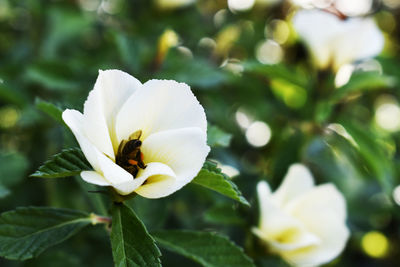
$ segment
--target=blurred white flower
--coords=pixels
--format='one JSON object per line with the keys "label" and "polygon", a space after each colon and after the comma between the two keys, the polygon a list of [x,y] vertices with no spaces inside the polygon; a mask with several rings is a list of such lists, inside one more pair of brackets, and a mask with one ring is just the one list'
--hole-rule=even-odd
{"label": "blurred white flower", "polygon": [[316,8],[322,9],[329,8],[327,9],[333,8],[347,16],[358,16],[367,14],[371,9],[373,4],[373,0],[290,0],[293,4],[301,7],[309,9]]}
{"label": "blurred white flower", "polygon": [[63,119],[74,134],[84,154],[95,171],[81,171],[81,178],[89,183],[105,186],[112,186],[120,194],[125,195],[135,192],[143,197],[152,198],[164,197],[176,191],[192,180],[201,168],[210,149],[206,143],[206,134],[207,124],[204,110],[191,91],[188,85],[169,80],[151,80],[143,84],[127,73],[117,70],[100,71],[95,85],[84,105],[83,114],[76,110],[65,110],[62,115]]}
{"label": "blurred white flower", "polygon": [[253,232],[261,239],[267,243],[272,251],[278,254],[284,259],[295,266],[317,266],[329,262],[339,255],[344,248],[349,236],[349,231],[345,223],[346,217],[346,203],[342,194],[331,184],[315,186],[311,173],[304,165],[294,164],[289,169],[280,187],[272,194],[267,182],[260,182],[257,187],[260,209],[260,218],[258,228],[253,228]]}
{"label": "blurred white flower", "polygon": [[304,8],[326,8],[330,6],[334,1],[335,0],[292,0],[290,1],[294,4]]}
{"label": "blurred white flower", "polygon": [[373,0],[335,0],[335,6],[339,11],[348,16],[358,16],[366,14],[371,10],[373,4]]}
{"label": "blurred white flower", "polygon": [[359,60],[373,57],[377,55],[382,51],[384,43],[383,34],[371,18],[351,18],[343,20],[330,13],[318,10],[302,10],[297,13],[293,20],[294,27],[302,40],[306,43],[317,65],[321,68],[326,68],[331,65],[336,71],[341,66]]}

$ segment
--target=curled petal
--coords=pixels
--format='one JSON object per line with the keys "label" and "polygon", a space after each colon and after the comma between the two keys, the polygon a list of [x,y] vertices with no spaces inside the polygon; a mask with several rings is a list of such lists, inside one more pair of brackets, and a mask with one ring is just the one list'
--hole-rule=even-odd
{"label": "curled petal", "polygon": [[176,182],[176,177],[171,175],[155,175],[150,177],[146,180],[146,184],[143,185],[138,188],[135,192],[144,197],[149,198],[160,198],[169,195],[171,190],[167,190],[173,187],[175,182]]}
{"label": "curled petal", "polygon": [[106,156],[98,151],[97,156],[99,164],[100,164],[101,172],[106,180],[118,191],[123,195],[131,193],[134,189],[132,186],[133,176]]}
{"label": "curled petal", "polygon": [[[144,162],[160,162],[166,164],[173,170],[176,175],[176,179],[173,184],[163,179],[157,182],[151,183],[151,187],[157,191],[161,191],[158,195],[166,196],[176,191],[192,180],[200,170],[210,149],[206,143],[206,134],[201,128],[183,128],[181,129],[177,129],[154,133],[144,140],[141,148],[144,156]],[[166,184],[158,188],[161,181]],[[150,188],[150,183],[147,187]]]}
{"label": "curled petal", "polygon": [[138,175],[135,179],[131,178],[131,179],[126,181],[122,181],[113,185],[116,189],[118,193],[122,195],[126,195],[131,193],[135,190],[139,195],[141,190],[137,191],[137,190],[144,186],[149,182],[146,180],[150,179],[150,183],[153,177],[164,176],[170,179],[174,180],[175,174],[172,169],[168,166],[162,163],[157,162],[153,162],[146,165],[148,166],[143,170],[142,168],[139,172]]}

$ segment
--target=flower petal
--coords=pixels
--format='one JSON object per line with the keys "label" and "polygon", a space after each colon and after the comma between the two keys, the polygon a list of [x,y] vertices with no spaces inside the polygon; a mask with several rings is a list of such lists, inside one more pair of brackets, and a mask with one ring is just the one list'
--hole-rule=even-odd
{"label": "flower petal", "polygon": [[115,117],[120,108],[129,96],[133,94],[135,90],[141,86],[141,84],[138,80],[126,73],[118,70],[111,70],[101,71],[101,69],[93,90],[89,94],[88,98],[84,105],[84,131],[89,140],[102,152],[114,160],[116,156],[114,156],[119,144],[116,139],[115,134]]}
{"label": "flower petal", "polygon": [[[151,183],[151,187],[156,188],[158,183],[161,182],[165,183],[160,192],[155,194],[166,196],[176,191],[188,183],[195,177],[202,167],[206,157],[210,150],[206,143],[206,134],[201,128],[184,128],[178,129],[159,132],[151,135],[143,141],[141,149],[144,156],[144,163],[159,162],[166,164],[173,170],[176,175],[175,183],[171,184],[163,179],[160,180],[156,179]],[[150,183],[148,187],[150,189]]]}
{"label": "flower petal", "polygon": [[172,169],[168,166],[162,163],[157,162],[148,163],[145,169],[141,169],[135,179],[131,178],[130,180],[117,183],[113,185],[117,192],[123,195],[131,194],[135,190],[139,195],[141,191],[137,189],[143,187],[144,187],[143,183],[147,183],[147,179],[151,179],[152,177],[159,176],[165,176],[171,179],[175,178],[175,174]]}
{"label": "flower petal", "polygon": [[318,246],[314,246],[310,247],[306,250],[294,251],[284,256],[289,260],[305,266],[314,265],[320,265],[330,261],[339,255],[344,248],[349,235],[349,231],[345,223],[346,215],[346,206],[344,196],[331,184],[325,184],[317,187],[297,200],[290,209],[293,216],[299,219],[310,232],[316,235],[320,238],[321,242]]}
{"label": "flower petal", "polygon": [[131,182],[134,180],[132,175],[118,165],[112,160],[103,154],[98,151],[97,157],[101,170],[104,177],[117,191],[124,192],[123,195],[131,193],[135,189],[132,189]]}
{"label": "flower petal", "polygon": [[284,212],[276,203],[273,199],[268,184],[264,181],[258,183],[257,188],[260,210],[260,216],[259,229],[255,228],[253,232],[269,244],[271,248],[279,252],[281,251],[292,250],[318,244],[320,241],[318,237],[307,230],[300,221]]}
{"label": "flower petal", "polygon": [[376,56],[381,52],[384,46],[384,39],[383,35],[373,20],[369,18],[367,19],[356,18],[341,23],[347,23],[342,27],[346,27],[346,31],[342,35],[338,36],[334,51],[334,67],[337,69],[344,64],[352,62],[352,61],[364,59]]}
{"label": "flower petal", "polygon": [[291,201],[295,199],[299,196],[307,192],[313,188],[314,184],[312,175],[307,167],[301,164],[292,164],[289,168],[287,173],[281,185],[273,195],[274,200],[281,205],[282,209],[286,205]]}
{"label": "flower petal", "polygon": [[101,175],[97,172],[93,171],[84,171],[80,173],[80,174],[82,178],[85,182],[95,184],[101,186],[110,186],[111,184]]}
{"label": "flower petal", "polygon": [[337,17],[327,12],[322,12],[315,10],[302,10],[297,12],[293,20],[293,25],[300,37],[308,47],[314,59],[320,68],[327,68],[332,58],[332,47],[331,45],[332,41],[337,34],[341,32],[341,28]]}
{"label": "flower petal", "polygon": [[131,134],[138,130],[142,130],[142,138],[144,139],[152,133],[173,129],[189,127],[197,127],[206,132],[207,124],[204,110],[190,89],[188,85],[169,80],[151,80],[143,84],[142,88],[134,93],[126,102],[121,109],[117,116],[116,123],[116,130],[118,142],[128,138]]}
{"label": "flower petal", "polygon": [[372,19],[356,18],[350,18],[346,20],[342,20],[330,13],[319,10],[303,10],[296,13],[293,20],[293,24],[300,37],[304,40],[318,65],[322,68],[328,67],[329,64],[333,64],[334,69],[337,70],[344,64],[351,63],[354,61],[376,56],[382,51],[384,44],[384,38],[382,33]]}
{"label": "flower petal", "polygon": [[[135,192],[144,197],[149,198],[159,198],[164,197],[170,194],[170,192],[169,188],[173,188],[174,185],[176,181],[175,173],[168,166],[163,164],[165,166],[169,168],[169,175],[166,171],[164,175],[160,174],[156,175],[153,175],[147,178],[146,183],[138,188]],[[154,163],[151,163],[148,165],[152,164],[156,164]]]}
{"label": "flower petal", "polygon": [[71,130],[76,138],[86,158],[94,169],[99,172],[100,166],[98,162],[96,148],[86,137],[84,133],[83,126],[83,120],[84,120],[83,116],[79,111],[67,109],[62,113],[62,117],[64,121],[68,126]]}

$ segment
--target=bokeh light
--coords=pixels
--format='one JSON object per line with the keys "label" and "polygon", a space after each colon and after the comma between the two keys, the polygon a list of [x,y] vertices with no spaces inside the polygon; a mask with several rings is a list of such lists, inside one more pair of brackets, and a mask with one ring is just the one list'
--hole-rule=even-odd
{"label": "bokeh light", "polygon": [[388,254],[389,246],[389,242],[386,236],[383,234],[379,232],[375,231],[373,231],[366,233],[363,237],[361,243],[363,249],[365,253],[371,257],[377,258],[381,258]]}
{"label": "bokeh light", "polygon": [[246,113],[240,109],[237,112],[236,110],[235,117],[236,121],[241,128],[246,129],[250,126],[252,121]]}
{"label": "bokeh light", "polygon": [[20,115],[19,111],[15,108],[11,106],[6,106],[1,108],[0,109],[0,128],[10,128],[14,126],[17,122],[20,116]]}
{"label": "bokeh light", "polygon": [[275,41],[279,44],[283,44],[286,43],[289,38],[290,34],[290,30],[289,26],[287,22],[283,20],[275,19],[277,20],[274,20],[269,24],[265,27],[265,33],[266,37],[272,37],[274,41]]}
{"label": "bokeh light", "polygon": [[335,77],[335,85],[337,88],[343,86],[348,83],[354,70],[355,70],[355,66],[352,64],[345,64],[340,67]]}
{"label": "bokeh light", "polygon": [[394,200],[396,204],[400,206],[400,185],[398,185],[398,187],[397,185],[393,191],[392,195]]}
{"label": "bokeh light", "polygon": [[263,41],[256,46],[256,57],[258,61],[264,64],[276,64],[280,62],[282,60],[283,56],[283,51],[279,44],[276,42],[272,40],[265,40],[267,41]]}
{"label": "bokeh light", "polygon": [[230,165],[220,164],[218,164],[218,168],[220,168],[222,172],[231,178],[238,176],[241,173],[236,168]]}
{"label": "bokeh light", "polygon": [[376,100],[375,122],[378,126],[383,129],[390,132],[394,132],[400,130],[400,108],[395,98],[388,96],[382,96]]}
{"label": "bokeh light", "polygon": [[228,0],[228,5],[229,9],[233,12],[238,11],[246,11],[252,8],[255,2],[255,0]]}
{"label": "bokeh light", "polygon": [[383,0],[383,3],[388,7],[393,9],[400,8],[400,1],[398,0]]}
{"label": "bokeh light", "polygon": [[228,59],[227,59],[222,63],[221,67],[229,71],[235,75],[241,76],[244,70],[244,68],[239,59],[230,58]]}
{"label": "bokeh light", "polygon": [[272,133],[270,128],[265,122],[259,121],[255,121],[247,128],[246,133],[246,138],[249,144],[255,147],[262,147],[266,145],[270,141]]}

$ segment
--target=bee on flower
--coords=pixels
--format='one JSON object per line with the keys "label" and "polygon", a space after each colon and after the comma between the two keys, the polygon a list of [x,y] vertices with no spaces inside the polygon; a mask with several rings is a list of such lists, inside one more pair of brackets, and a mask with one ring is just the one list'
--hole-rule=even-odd
{"label": "bee on flower", "polygon": [[151,80],[143,84],[127,73],[117,70],[100,71],[97,80],[84,105],[83,113],[76,110],[66,109],[61,116],[75,136],[85,156],[94,170],[81,172],[81,176],[84,181],[101,186],[111,186],[121,195],[127,195],[134,192],[146,198],[157,198],[164,197],[173,193],[191,181],[197,174],[201,168],[210,150],[207,144],[207,124],[205,112],[188,85],[170,80]]}

